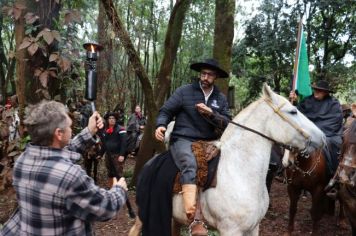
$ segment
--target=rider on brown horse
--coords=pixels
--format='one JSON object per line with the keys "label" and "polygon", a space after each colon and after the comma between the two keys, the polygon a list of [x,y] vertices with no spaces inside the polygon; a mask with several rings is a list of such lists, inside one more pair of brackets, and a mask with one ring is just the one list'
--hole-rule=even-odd
{"label": "rider on brown horse", "polygon": [[[338,164],[338,158],[342,142],[343,126],[342,128],[343,119],[343,115],[342,111],[341,106],[338,100],[329,94],[334,92],[331,90],[327,81],[321,80],[312,85],[313,91],[313,95],[307,97],[298,105],[298,109],[320,129],[322,130],[326,137],[327,146],[323,150],[326,158],[328,169],[328,173],[331,177],[337,168]],[[292,91],[290,94],[290,98],[295,101],[296,93]]]}
{"label": "rider on brown horse", "polygon": [[[171,153],[174,161],[181,173],[181,180],[184,206],[187,217],[190,222],[197,221],[196,216],[196,201],[197,195],[196,174],[197,164],[191,148],[192,141],[203,140],[214,140],[218,139],[227,125],[230,117],[227,100],[225,96],[213,85],[217,77],[224,78],[228,77],[228,73],[221,69],[217,61],[213,59],[208,59],[202,62],[191,64],[190,69],[200,72],[200,80],[192,83],[193,84],[185,85],[177,89],[173,95],[169,98],[160,110],[157,118],[156,127],[157,127],[155,135],[158,140],[163,141],[165,132],[168,124],[175,118],[175,125],[171,135],[170,146]],[[202,224],[192,224],[192,235],[207,235],[207,231]],[[216,132],[218,128],[220,132]]]}

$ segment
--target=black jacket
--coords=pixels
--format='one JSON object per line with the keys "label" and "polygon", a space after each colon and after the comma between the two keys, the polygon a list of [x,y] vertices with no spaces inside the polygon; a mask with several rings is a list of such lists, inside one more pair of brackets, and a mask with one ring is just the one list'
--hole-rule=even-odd
{"label": "black jacket", "polygon": [[156,123],[156,127],[162,126],[167,127],[168,123],[175,118],[175,124],[171,138],[179,137],[194,141],[197,140],[211,140],[218,139],[220,134],[216,132],[216,128],[223,130],[225,129],[228,123],[231,118],[226,97],[220,92],[215,85],[213,91],[208,100],[206,105],[213,110],[213,115],[208,118],[201,115],[195,107],[196,104],[205,102],[204,94],[198,81],[193,83],[179,87],[169,99],[165,103],[160,110]]}
{"label": "black jacket", "polygon": [[112,133],[108,133],[108,130],[103,130],[102,132],[98,133],[101,140],[103,144],[102,153],[106,152],[112,154],[119,154],[120,156],[124,156],[126,152],[127,140],[126,130],[122,126],[118,125],[115,125]]}
{"label": "black jacket", "polygon": [[327,137],[342,136],[342,129],[343,115],[342,111],[341,106],[338,100],[330,96],[329,96],[322,100],[315,99],[313,95],[312,95],[304,99],[298,106],[298,109],[320,129],[322,130]]}

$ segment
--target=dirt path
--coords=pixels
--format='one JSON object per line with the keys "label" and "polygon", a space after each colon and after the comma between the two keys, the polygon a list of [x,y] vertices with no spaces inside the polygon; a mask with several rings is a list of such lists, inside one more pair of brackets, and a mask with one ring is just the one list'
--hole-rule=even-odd
{"label": "dirt path", "polygon": [[[260,224],[260,236],[280,235],[284,235],[288,222],[288,214],[289,202],[286,189],[286,185],[274,180],[271,191],[271,205],[265,217]],[[126,236],[129,230],[134,223],[134,220],[129,218],[128,215],[126,206],[120,210],[116,218],[106,222],[101,222],[95,223],[95,231],[98,236]],[[301,198],[296,219],[295,233],[292,235],[299,236],[311,235],[312,222],[309,212],[311,202],[309,194],[305,197]],[[346,229],[342,229],[336,226],[336,218],[332,216],[324,216],[321,222],[321,226],[320,235],[325,236],[344,236],[351,235],[351,230],[348,225]],[[9,213],[15,204],[15,195],[13,191],[7,191],[7,192],[0,194],[0,226],[8,217]],[[100,168],[100,174],[99,185],[105,186],[106,178],[104,164],[102,161]],[[135,161],[133,159],[129,159],[126,164],[126,169],[128,172],[132,172]],[[134,191],[129,191],[129,199],[136,210]],[[212,235],[217,235],[219,234],[211,232]]]}
{"label": "dirt path", "polygon": [[[271,196],[271,205],[265,217],[262,221],[260,227],[260,236],[272,236],[282,235],[285,233],[288,222],[288,214],[289,202],[286,190],[286,185],[276,181],[273,182]],[[127,209],[126,207],[120,211],[117,219],[106,222],[97,223],[95,228],[98,235],[103,236],[126,236],[134,221],[129,218],[127,213]],[[298,212],[296,218],[296,222],[294,236],[300,236],[311,235],[312,223],[309,212],[311,200],[309,194],[305,197],[302,197],[299,203]],[[349,226],[345,229],[340,228],[336,226],[336,217],[332,216],[324,216],[321,222],[320,236],[344,236],[351,235],[351,230]],[[130,197],[132,203],[134,202],[133,195],[131,192]]]}

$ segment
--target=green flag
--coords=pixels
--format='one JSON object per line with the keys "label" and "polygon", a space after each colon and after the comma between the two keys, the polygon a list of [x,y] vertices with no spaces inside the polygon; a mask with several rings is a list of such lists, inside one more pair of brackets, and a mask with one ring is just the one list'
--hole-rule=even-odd
{"label": "green flag", "polygon": [[299,37],[298,37],[296,58],[294,68],[293,89],[298,91],[299,97],[302,100],[306,97],[312,94],[312,91],[310,85],[309,67],[308,60],[307,50],[305,36],[303,32],[303,28],[301,24],[300,30]]}

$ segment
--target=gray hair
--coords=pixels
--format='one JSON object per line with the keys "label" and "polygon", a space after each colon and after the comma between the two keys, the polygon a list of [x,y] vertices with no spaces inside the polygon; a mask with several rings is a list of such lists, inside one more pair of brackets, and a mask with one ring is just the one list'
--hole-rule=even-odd
{"label": "gray hair", "polygon": [[59,102],[53,101],[43,101],[35,105],[31,105],[26,108],[26,119],[23,121],[31,138],[31,142],[36,145],[44,146],[48,146],[52,144],[53,138],[54,133],[57,128],[64,129],[68,126],[68,117],[65,106]]}

